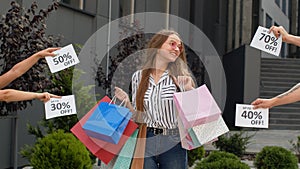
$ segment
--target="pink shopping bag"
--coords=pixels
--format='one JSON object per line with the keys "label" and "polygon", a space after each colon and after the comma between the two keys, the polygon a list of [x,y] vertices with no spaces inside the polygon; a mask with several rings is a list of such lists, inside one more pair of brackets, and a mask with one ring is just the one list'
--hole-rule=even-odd
{"label": "pink shopping bag", "polygon": [[229,131],[229,130],[222,117],[221,115],[217,120],[212,121],[208,123],[198,125],[191,128],[186,129],[184,128],[180,119],[178,119],[178,125],[180,133],[181,141],[182,148],[189,150],[191,150],[199,147],[205,144],[210,143],[211,143],[218,140],[218,137],[224,134]]}
{"label": "pink shopping bag", "polygon": [[221,111],[218,106],[216,102],[210,92],[206,86],[207,85],[203,85],[195,89],[184,92],[179,92],[174,94],[174,100],[178,113],[179,118],[182,120],[183,126],[185,129],[190,128],[198,125],[207,123],[218,119],[221,114]]}

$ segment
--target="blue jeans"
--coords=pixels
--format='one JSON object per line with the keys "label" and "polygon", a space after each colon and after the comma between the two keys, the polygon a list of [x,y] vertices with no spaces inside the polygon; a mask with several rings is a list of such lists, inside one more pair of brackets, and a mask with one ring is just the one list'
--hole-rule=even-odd
{"label": "blue jeans", "polygon": [[187,151],[181,147],[180,137],[178,133],[178,135],[161,135],[163,134],[154,135],[152,131],[147,131],[146,147],[145,154],[144,165],[144,169],[187,169]]}

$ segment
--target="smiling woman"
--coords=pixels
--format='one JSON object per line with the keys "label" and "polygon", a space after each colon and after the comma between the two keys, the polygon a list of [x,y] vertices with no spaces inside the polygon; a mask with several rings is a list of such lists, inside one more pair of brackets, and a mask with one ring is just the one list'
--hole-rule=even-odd
{"label": "smiling woman", "polygon": [[152,37],[149,42],[146,51],[146,61],[142,69],[135,72],[132,77],[132,104],[130,103],[128,94],[118,87],[115,88],[115,96],[120,100],[125,101],[127,107],[137,114],[144,113],[143,120],[147,127],[146,142],[144,160],[144,169],[156,168],[173,169],[178,169],[187,168],[187,152],[181,145],[175,107],[173,99],[173,94],[179,90],[179,83],[186,91],[193,89],[195,84],[188,70],[185,49],[178,33],[171,30],[161,30]]}

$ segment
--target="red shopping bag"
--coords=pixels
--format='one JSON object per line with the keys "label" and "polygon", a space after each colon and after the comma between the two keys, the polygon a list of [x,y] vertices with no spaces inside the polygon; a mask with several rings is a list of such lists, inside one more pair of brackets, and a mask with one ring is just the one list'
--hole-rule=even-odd
{"label": "red shopping bag", "polygon": [[106,96],[103,98],[81,119],[80,120],[77,124],[72,127],[71,131],[88,149],[103,162],[107,164],[118,154],[125,143],[132,134],[136,129],[139,126],[130,120],[127,126],[126,127],[124,132],[118,144],[109,143],[89,136],[86,134],[82,127],[83,125],[88,119],[101,102],[109,102],[112,100],[108,97]]}

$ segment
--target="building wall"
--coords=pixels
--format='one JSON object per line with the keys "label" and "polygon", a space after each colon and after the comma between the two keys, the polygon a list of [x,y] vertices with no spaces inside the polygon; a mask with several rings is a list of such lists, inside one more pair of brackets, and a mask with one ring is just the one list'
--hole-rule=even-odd
{"label": "building wall", "polygon": [[[276,1],[269,1],[261,0],[260,15],[261,18],[259,23],[260,25],[265,27],[269,27],[273,25],[278,25],[283,26],[289,33],[290,29],[290,22],[288,14],[289,8],[289,0],[278,0],[279,4],[276,3]],[[287,56],[289,51],[288,52],[287,44],[283,42],[282,47],[281,57],[285,57]],[[262,53],[262,57],[274,57],[273,55],[267,54],[263,52]],[[268,18],[271,19],[271,23],[269,23]],[[284,4],[283,6],[283,2],[286,2],[285,6]],[[285,8],[285,9],[282,8],[286,7]],[[283,11],[285,10],[286,12]]]}
{"label": "building wall", "polygon": [[[265,20],[263,16],[266,12],[270,13],[270,16],[274,17],[277,23],[286,24],[285,16],[281,14],[275,14],[281,9],[272,10],[264,3],[271,2],[274,9],[275,7],[273,1],[257,0],[250,1],[246,0],[212,0],[208,1],[190,0],[124,0],[120,1],[100,0],[87,0],[88,4],[85,9],[79,9],[78,3],[67,5],[61,5],[58,10],[52,13],[47,21],[47,34],[59,35],[63,35],[62,46],[72,43],[83,45],[93,33],[110,21],[132,13],[147,12],[166,12],[183,18],[189,21],[202,30],[212,43],[221,57],[225,54],[234,50],[245,44],[250,44],[253,35],[256,30],[258,23],[255,19],[260,15],[259,23],[263,24]],[[39,102],[34,102],[34,104],[24,111],[18,112],[19,116],[18,135],[18,142],[19,148],[26,144],[33,144],[35,139],[26,133],[26,121],[34,124],[38,121],[44,118],[43,111],[43,104]],[[1,152],[0,155],[0,168],[6,168],[12,166],[12,153],[11,149],[12,145],[12,119],[1,120],[0,127],[0,131],[6,139],[0,145]],[[0,13],[4,14],[10,6],[10,0],[1,0]],[[39,0],[38,4],[40,8],[46,8],[52,1],[44,0]],[[29,7],[34,0],[17,0],[25,7]],[[18,166],[25,165],[27,161],[18,156]],[[256,9],[256,7],[259,2],[260,14],[253,13]],[[111,12],[111,18],[109,21],[109,12]],[[166,27],[168,24],[168,18],[166,18]],[[70,0],[76,2],[79,0]]]}
{"label": "building wall", "polygon": [[254,14],[253,13],[253,8],[257,2],[256,0],[252,1],[238,0],[228,0],[228,11],[227,18],[228,22],[227,33],[227,39],[226,52],[230,52],[235,49],[239,48],[241,46],[246,44],[250,44],[252,38],[253,32],[253,24],[256,24],[253,18]]}
{"label": "building wall", "polygon": [[[102,13],[90,13],[67,6],[61,5],[58,10],[51,13],[47,21],[47,34],[58,35],[62,35],[62,46],[66,45],[70,43],[84,45],[85,41],[99,28],[108,22],[108,1],[98,1],[97,8]],[[0,168],[9,168],[14,166],[14,140],[17,140],[17,145],[18,153],[25,144],[32,145],[35,141],[34,136],[28,134],[26,124],[28,123],[35,125],[44,118],[44,106],[42,102],[34,101],[32,106],[28,106],[25,110],[17,112],[17,125],[15,125],[15,118],[10,118],[0,119],[0,130],[2,137],[0,148]],[[11,0],[1,0],[0,15],[5,14],[10,7]],[[17,166],[22,166],[28,164],[28,161],[22,158],[19,153],[17,156]],[[51,1],[45,0],[40,0],[38,3],[38,8],[47,8]],[[19,4],[28,9],[33,1],[34,0],[28,0],[24,1],[18,0]],[[15,137],[14,131],[17,131],[17,139]],[[115,18],[118,17],[118,13],[113,15]],[[17,130],[15,130],[14,126],[17,126]]]}

